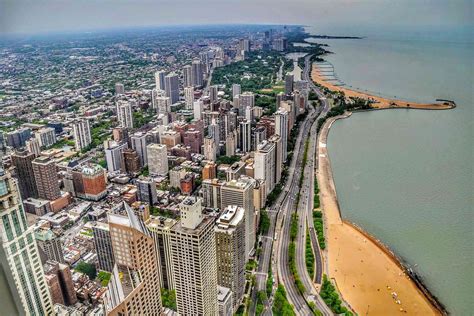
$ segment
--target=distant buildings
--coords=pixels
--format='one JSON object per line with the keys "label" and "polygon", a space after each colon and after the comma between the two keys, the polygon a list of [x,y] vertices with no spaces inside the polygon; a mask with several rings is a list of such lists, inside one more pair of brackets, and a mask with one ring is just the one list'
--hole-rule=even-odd
{"label": "distant buildings", "polygon": [[54,129],[49,127],[45,127],[38,130],[35,134],[35,138],[38,140],[40,147],[49,147],[56,143],[56,134]]}
{"label": "distant buildings", "polygon": [[76,151],[80,151],[86,148],[92,143],[92,139],[91,134],[89,122],[87,119],[80,119],[72,122],[73,137],[75,141],[75,149]]}
{"label": "distant buildings", "polygon": [[198,87],[204,86],[203,85],[203,70],[202,65],[200,60],[196,59],[197,60],[193,60],[192,65],[192,82],[193,86]]}
{"label": "distant buildings", "polygon": [[59,236],[56,235],[52,230],[48,229],[39,229],[35,231],[35,239],[36,239],[40,255],[42,262],[44,263],[49,260],[52,260],[61,263],[65,263],[64,259],[63,246]]}
{"label": "distant buildings", "polygon": [[286,74],[285,77],[285,94],[289,95],[293,92],[294,76],[293,74]]}
{"label": "distant buildings", "polygon": [[155,72],[155,85],[157,90],[161,90],[164,91],[165,89],[165,80],[166,72],[164,71],[159,71]]}

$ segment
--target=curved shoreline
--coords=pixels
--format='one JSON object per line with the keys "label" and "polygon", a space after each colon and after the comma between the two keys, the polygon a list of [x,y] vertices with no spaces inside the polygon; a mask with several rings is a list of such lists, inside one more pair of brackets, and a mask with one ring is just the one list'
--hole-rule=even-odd
{"label": "curved shoreline", "polygon": [[406,101],[407,100],[393,99],[375,95],[368,92],[364,92],[349,88],[346,86],[341,86],[335,85],[326,80],[321,73],[321,70],[316,62],[312,62],[311,79],[317,84],[332,91],[343,92],[346,97],[351,97],[364,99],[373,101],[372,105],[373,110],[386,109],[410,109],[433,110],[446,110],[455,108],[456,104],[454,101],[441,99],[436,99],[436,102],[430,103],[425,103]]}
{"label": "curved shoreline", "polygon": [[[419,279],[408,277],[409,272],[397,255],[381,242],[359,227],[343,219],[339,205],[332,171],[326,145],[330,128],[335,121],[350,116],[346,115],[330,118],[324,125],[318,138],[318,145],[317,154],[319,159],[317,174],[320,191],[321,208],[323,212],[328,246],[325,257],[326,270],[329,271],[329,277],[337,280],[338,287],[342,295],[359,314],[366,313],[366,308],[372,312],[385,314],[398,313],[402,311],[412,314],[435,315],[447,315],[446,310],[426,288]],[[396,300],[389,295],[395,293],[402,304],[392,305]],[[346,284],[346,277],[349,283],[353,283],[352,287]],[[371,277],[364,277],[364,273]],[[338,262],[340,256],[342,260]]]}

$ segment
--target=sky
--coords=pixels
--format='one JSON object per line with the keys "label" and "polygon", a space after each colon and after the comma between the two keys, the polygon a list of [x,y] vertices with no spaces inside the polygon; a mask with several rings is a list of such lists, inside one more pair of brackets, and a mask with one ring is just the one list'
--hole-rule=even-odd
{"label": "sky", "polygon": [[293,24],[316,25],[324,31],[329,30],[361,28],[361,30],[376,27],[413,29],[474,27],[472,12],[473,5],[471,0],[262,0],[98,0],[0,0],[0,33],[39,33],[76,31],[143,26],[190,24]]}

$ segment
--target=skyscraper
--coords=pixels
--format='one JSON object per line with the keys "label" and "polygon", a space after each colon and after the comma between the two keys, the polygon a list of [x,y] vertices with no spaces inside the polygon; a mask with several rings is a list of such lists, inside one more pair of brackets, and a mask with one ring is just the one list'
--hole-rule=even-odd
{"label": "skyscraper", "polygon": [[179,82],[178,75],[174,73],[171,73],[166,76],[165,77],[165,95],[170,98],[170,103],[173,104],[179,101]]}
{"label": "skyscraper", "polygon": [[166,72],[161,70],[162,71],[156,71],[155,74],[155,85],[157,90],[165,90],[165,80]]}
{"label": "skyscraper", "polygon": [[165,96],[159,96],[154,100],[156,108],[158,112],[158,114],[162,114],[167,115],[170,111],[171,100],[169,97]]}
{"label": "skyscraper", "polygon": [[201,194],[203,201],[203,205],[208,208],[212,208],[216,209],[221,207],[221,189],[225,182],[216,178],[214,179],[205,179],[202,181]]}
{"label": "skyscraper", "polygon": [[40,129],[35,133],[35,137],[38,141],[40,145],[40,147],[49,147],[56,143],[56,136],[54,128],[46,127]]}
{"label": "skyscraper", "polygon": [[256,221],[253,202],[253,191],[255,184],[255,180],[249,177],[241,176],[239,180],[233,180],[226,183],[221,189],[221,209],[224,209],[228,206],[233,205],[237,205],[245,210],[245,220],[246,242],[246,261],[249,255],[254,248],[255,241]]}
{"label": "skyscraper", "polygon": [[194,96],[194,88],[191,86],[189,86],[184,88],[184,92],[186,108],[188,110],[193,110]]}
{"label": "skyscraper", "polygon": [[[1,239],[0,256],[1,270],[0,276],[6,278],[0,283],[0,287],[4,287],[6,291],[2,291],[7,299],[11,299],[8,304],[2,304],[2,313],[6,315],[13,312],[13,314],[40,315],[51,315],[53,312],[51,297],[47,287],[34,235],[33,227],[27,227],[26,217],[24,212],[16,183],[9,173],[0,168],[0,215],[2,219],[0,222]],[[15,309],[11,303],[13,301],[16,308],[16,312],[8,309]]]}
{"label": "skyscraper", "polygon": [[285,94],[290,95],[293,91],[294,75],[292,74],[286,74],[285,79]]}
{"label": "skyscraper", "polygon": [[171,254],[171,245],[170,236],[171,230],[177,221],[174,219],[162,217],[151,217],[146,223],[147,227],[151,234],[154,240],[157,256],[156,258],[160,273],[160,282],[163,288],[165,288],[169,290],[174,289]]}
{"label": "skyscraper", "polygon": [[216,249],[214,227],[214,218],[210,216],[202,214],[201,199],[189,196],[180,204],[181,220],[171,229],[171,246],[172,268],[176,292],[177,312],[181,315],[216,315],[217,311],[217,274]]}
{"label": "skyscraper", "polygon": [[115,264],[109,284],[105,300],[106,312],[109,315],[160,315],[162,312],[162,307],[160,289],[161,288],[154,242],[143,223],[134,213],[128,204],[124,203],[126,216],[111,214],[108,215],[112,244],[115,260]]}
{"label": "skyscraper", "polygon": [[60,192],[60,188],[57,175],[57,171],[55,162],[48,157],[41,156],[32,161],[33,171],[38,193],[38,197],[42,199],[51,200],[49,201],[55,200],[61,196]]}
{"label": "skyscraper", "polygon": [[196,59],[197,60],[193,60],[192,65],[192,81],[193,85],[198,87],[203,86],[203,72],[202,65],[200,60]]}
{"label": "skyscraper", "polygon": [[270,142],[265,141],[257,146],[257,151],[255,152],[254,165],[255,174],[254,176],[256,180],[265,180],[266,196],[274,189],[276,183],[275,178],[275,144]]}
{"label": "skyscraper", "polygon": [[168,174],[168,167],[167,146],[160,144],[150,144],[145,148],[147,148],[148,164],[150,174],[154,175],[158,175],[165,176]]}
{"label": "skyscraper", "polygon": [[130,128],[134,128],[132,110],[132,106],[130,102],[122,100],[118,100],[116,105],[117,107],[117,116],[119,123],[120,127]]}
{"label": "skyscraper", "polygon": [[153,205],[158,201],[157,195],[156,184],[153,180],[149,179],[139,179],[136,181],[136,185],[138,190],[138,197],[139,201],[147,203],[152,206]]}
{"label": "skyscraper", "polygon": [[243,152],[250,152],[251,150],[251,125],[249,121],[245,120],[239,123],[239,149]]}
{"label": "skyscraper", "polygon": [[186,87],[190,87],[193,85],[192,78],[192,66],[190,65],[185,65],[183,68],[183,86]]}
{"label": "skyscraper", "polygon": [[98,268],[105,271],[112,272],[115,262],[114,253],[113,253],[111,236],[109,227],[108,223],[98,222],[94,222],[92,226],[92,230],[94,239],[94,244],[97,256],[98,262]]}
{"label": "skyscraper", "polygon": [[33,169],[32,163],[36,156],[34,153],[28,152],[24,150],[16,150],[11,156],[12,163],[15,167],[15,171],[18,181],[18,183],[22,199],[26,199],[30,197],[37,197],[38,194]]}
{"label": "skyscraper", "polygon": [[255,105],[255,97],[254,93],[250,92],[245,92],[239,95],[239,106],[244,109],[248,106],[250,107],[254,107]]}
{"label": "skyscraper", "polygon": [[239,84],[233,84],[232,87],[232,96],[233,98],[240,94],[241,94],[241,85]]}
{"label": "skyscraper", "polygon": [[141,132],[137,132],[130,137],[131,146],[137,153],[139,157],[140,161],[140,166],[143,167],[147,166],[148,162],[147,147],[147,135]]}
{"label": "skyscraper", "polygon": [[35,138],[31,138],[25,142],[25,145],[28,152],[32,153],[36,156],[39,156],[41,153],[40,145],[38,140]]}
{"label": "skyscraper", "polygon": [[282,108],[281,108],[274,114],[275,116],[275,134],[280,136],[281,137],[282,147],[282,162],[286,161],[288,152],[287,151],[287,146],[289,129],[288,122],[288,112]]}
{"label": "skyscraper", "polygon": [[228,288],[232,291],[233,297],[233,309],[235,312],[243,298],[245,289],[245,266],[246,262],[245,247],[245,209],[232,204],[222,211],[221,215],[216,222],[215,233],[216,243],[218,284]]}
{"label": "skyscraper", "polygon": [[63,246],[59,236],[58,236],[50,229],[41,229],[41,228],[35,231],[35,238],[37,242],[39,252],[42,262],[44,263],[49,260],[52,260],[60,263],[64,263],[64,259]]}
{"label": "skyscraper", "polygon": [[213,85],[209,87],[209,95],[211,103],[213,103],[217,101],[218,99],[218,86],[214,85]]}
{"label": "skyscraper", "polygon": [[80,151],[90,145],[92,141],[90,128],[89,121],[86,119],[80,119],[72,122],[73,135],[75,142],[75,149],[76,151]]}
{"label": "skyscraper", "polygon": [[123,151],[128,148],[128,144],[126,142],[119,144],[120,143],[115,143],[105,149],[105,154],[108,172],[116,172],[122,170],[124,170]]}
{"label": "skyscraper", "polygon": [[204,138],[204,155],[207,160],[216,161],[217,153],[216,144],[213,138],[209,136],[208,136]]}

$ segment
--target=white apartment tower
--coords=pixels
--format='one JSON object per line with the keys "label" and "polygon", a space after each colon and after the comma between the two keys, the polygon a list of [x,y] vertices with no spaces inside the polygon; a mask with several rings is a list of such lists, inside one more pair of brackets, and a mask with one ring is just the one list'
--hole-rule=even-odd
{"label": "white apartment tower", "polygon": [[217,298],[217,273],[216,250],[214,227],[214,217],[202,214],[201,199],[194,197],[188,197],[180,204],[181,216],[181,221],[174,225],[171,231],[171,250],[173,275],[176,293],[177,311],[179,315],[216,315],[218,311]]}
{"label": "white apartment tower", "polygon": [[240,94],[241,94],[241,85],[239,84],[233,84],[232,87],[232,96],[233,98]]}
{"label": "white apartment tower", "polygon": [[256,218],[254,210],[253,195],[253,190],[255,186],[255,180],[249,177],[242,176],[237,180],[232,180],[224,184],[221,189],[221,210],[231,205],[235,205],[244,209],[245,211],[245,220],[246,242],[246,261],[252,250],[253,250],[256,238]]}
{"label": "white apartment tower", "polygon": [[0,239],[1,243],[0,254],[1,271],[0,276],[0,289],[8,303],[2,304],[2,315],[8,315],[22,314],[27,315],[53,315],[53,306],[49,290],[47,286],[34,234],[33,227],[28,227],[17,184],[10,174],[0,168],[0,215],[2,219],[0,223]]}
{"label": "white apartment tower", "polygon": [[168,173],[168,166],[167,149],[166,145],[160,144],[150,144],[145,148],[147,148],[148,160],[148,165],[150,174],[155,175],[166,176]]}
{"label": "white apartment tower", "polygon": [[117,115],[120,127],[128,128],[132,128],[134,127],[133,120],[132,109],[132,105],[130,102],[122,100],[118,100],[116,105],[117,107]]}
{"label": "white apartment tower", "polygon": [[216,143],[215,142],[213,138],[209,136],[208,136],[204,138],[204,155],[207,160],[216,161],[217,153]]}
{"label": "white apartment tower", "polygon": [[75,142],[75,149],[76,151],[80,151],[87,147],[91,144],[92,140],[91,136],[90,125],[88,119],[80,119],[72,122],[73,135]]}
{"label": "white apartment tower", "polygon": [[287,146],[289,130],[288,121],[288,113],[285,109],[281,108],[274,114],[275,116],[275,134],[280,136],[281,137],[282,147],[282,160],[284,163],[287,159]]}
{"label": "white apartment tower", "polygon": [[254,165],[254,178],[258,180],[264,180],[265,184],[266,192],[266,197],[274,189],[276,181],[275,180],[275,150],[276,152],[275,144],[270,142],[265,141],[257,146],[257,151],[255,152]]}
{"label": "white apartment tower", "polygon": [[218,285],[229,288],[232,292],[233,298],[233,310],[235,312],[243,298],[245,289],[245,238],[246,234],[245,227],[245,210],[233,204],[222,211],[222,215],[217,219],[215,230],[217,261],[217,267]]}
{"label": "white apartment tower", "polygon": [[189,87],[193,86],[192,79],[192,66],[190,65],[185,65],[183,68],[183,86],[185,87]]}
{"label": "white apartment tower", "polygon": [[189,86],[184,88],[185,104],[185,108],[188,110],[193,110],[194,96],[194,88],[191,86]]}

